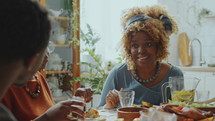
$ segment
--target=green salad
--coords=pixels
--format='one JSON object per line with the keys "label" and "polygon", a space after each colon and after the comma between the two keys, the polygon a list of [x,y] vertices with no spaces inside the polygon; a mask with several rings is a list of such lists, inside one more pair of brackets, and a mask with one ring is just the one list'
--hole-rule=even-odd
{"label": "green salad", "polygon": [[186,102],[175,101],[169,100],[170,105],[171,104],[174,104],[182,106],[196,107],[215,107],[215,104],[204,104],[194,103],[196,102],[191,103],[189,102],[190,103]]}

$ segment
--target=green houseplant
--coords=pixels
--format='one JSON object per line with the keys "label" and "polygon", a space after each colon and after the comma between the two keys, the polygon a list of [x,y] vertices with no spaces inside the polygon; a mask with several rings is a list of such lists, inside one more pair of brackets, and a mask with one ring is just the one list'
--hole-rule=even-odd
{"label": "green houseplant", "polygon": [[71,81],[72,82],[76,81],[85,82],[90,84],[92,89],[94,90],[94,94],[101,94],[101,93],[103,86],[104,83],[107,77],[108,73],[108,72],[105,67],[102,66],[102,60],[101,60],[99,55],[95,53],[96,48],[95,45],[101,38],[92,30],[89,24],[87,24],[87,28],[88,32],[84,33],[85,32],[81,31],[81,42],[83,42],[85,46],[82,50],[81,48],[81,53],[84,53],[91,56],[94,62],[95,63],[85,62],[79,62],[80,66],[83,66],[88,67],[81,73],[84,73],[84,76],[82,77],[73,78]]}

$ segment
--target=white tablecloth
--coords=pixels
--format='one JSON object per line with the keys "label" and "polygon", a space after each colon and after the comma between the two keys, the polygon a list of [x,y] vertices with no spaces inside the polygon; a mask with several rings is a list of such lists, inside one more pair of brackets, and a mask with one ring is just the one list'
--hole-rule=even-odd
{"label": "white tablecloth", "polygon": [[95,119],[89,119],[89,118],[85,120],[88,121],[115,121],[117,118],[117,113],[116,109],[112,110],[108,110],[102,109],[104,110],[98,110],[99,112],[100,117],[99,117]]}
{"label": "white tablecloth", "polygon": [[99,110],[100,117],[104,117],[106,120],[107,121],[113,121],[117,119],[117,113],[116,109],[114,110]]}

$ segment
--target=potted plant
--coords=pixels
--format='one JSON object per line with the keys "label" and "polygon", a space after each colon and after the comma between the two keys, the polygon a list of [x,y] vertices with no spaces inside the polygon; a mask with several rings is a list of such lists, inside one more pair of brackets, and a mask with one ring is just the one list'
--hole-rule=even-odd
{"label": "potted plant", "polygon": [[87,62],[79,62],[80,66],[84,66],[87,67],[82,73],[83,76],[75,78],[72,78],[71,81],[72,82],[78,81],[83,82],[89,83],[91,87],[94,91],[94,94],[101,94],[101,93],[103,86],[104,83],[107,77],[108,73],[107,68],[103,67],[103,64],[101,59],[99,55],[95,53],[96,48],[95,45],[101,38],[93,31],[92,30],[89,24],[87,24],[87,26],[88,32],[84,33],[85,32],[81,31],[81,42],[83,42],[85,47],[82,50],[81,48],[81,53],[85,53],[85,54],[89,55],[94,62],[95,63]]}

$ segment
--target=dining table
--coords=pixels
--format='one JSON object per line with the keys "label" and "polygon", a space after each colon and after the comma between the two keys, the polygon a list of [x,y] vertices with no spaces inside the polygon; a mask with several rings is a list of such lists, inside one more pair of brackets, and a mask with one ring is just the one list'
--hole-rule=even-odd
{"label": "dining table", "polygon": [[[84,121],[124,121],[124,119],[120,118],[117,117],[117,109],[113,109],[109,110],[105,109],[100,109],[96,111],[100,112],[99,113],[100,117],[96,118],[88,118]],[[169,118],[167,119],[171,118],[175,119],[176,117],[176,115],[172,115],[174,114],[159,111],[155,111],[154,114],[156,114],[156,116],[152,118],[155,118],[157,120],[158,117],[162,119],[167,118]],[[210,118],[210,121],[213,121],[211,120],[215,121],[215,118],[209,117],[208,116],[208,121]],[[207,107],[210,108],[215,108],[213,107]],[[137,120],[139,119],[135,119],[135,121]],[[153,110],[152,108],[151,112]],[[213,116],[215,116],[214,114]]]}
{"label": "dining table", "polygon": [[106,119],[106,121],[113,121],[117,120],[117,109],[113,109],[109,110],[105,109],[100,109],[102,110],[98,110],[99,114],[101,118],[102,119]]}

